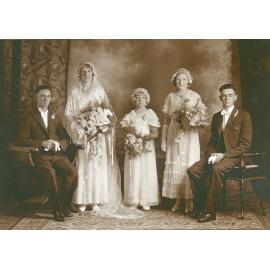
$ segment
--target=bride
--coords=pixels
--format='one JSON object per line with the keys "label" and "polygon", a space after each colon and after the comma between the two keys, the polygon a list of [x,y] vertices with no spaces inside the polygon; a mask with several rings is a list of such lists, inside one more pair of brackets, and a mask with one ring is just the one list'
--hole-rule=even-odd
{"label": "bride", "polygon": [[78,185],[73,198],[73,203],[77,208],[81,212],[85,211],[88,205],[92,207],[92,213],[97,215],[112,216],[122,218],[131,218],[136,216],[135,212],[131,213],[127,208],[122,205],[121,182],[121,176],[115,149],[115,126],[113,125],[107,133],[100,133],[94,140],[87,140],[85,133],[82,127],[78,125],[77,118],[80,113],[90,108],[102,107],[105,103],[106,108],[110,110],[114,124],[117,121],[113,109],[104,89],[97,78],[97,74],[93,65],[88,62],[84,62],[79,65],[78,71],[80,83],[69,94],[65,110],[64,125],[68,132],[71,138],[73,143],[79,145],[76,157],[76,166],[78,174]]}

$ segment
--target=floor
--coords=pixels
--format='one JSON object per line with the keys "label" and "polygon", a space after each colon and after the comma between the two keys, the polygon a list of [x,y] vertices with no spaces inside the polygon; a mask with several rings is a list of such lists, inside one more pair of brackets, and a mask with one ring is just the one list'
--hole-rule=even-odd
{"label": "floor", "polygon": [[246,204],[245,219],[241,220],[239,214],[239,205],[238,196],[234,195],[228,198],[228,206],[226,212],[218,212],[216,220],[211,222],[202,224],[193,219],[189,215],[185,215],[179,212],[175,213],[165,208],[155,208],[147,212],[141,211],[140,217],[136,218],[125,218],[105,217],[91,211],[87,211],[83,213],[74,213],[73,217],[67,219],[64,223],[54,221],[50,212],[45,202],[44,197],[33,198],[20,202],[9,201],[1,202],[0,207],[0,229],[5,230],[30,230],[28,229],[38,230],[97,230],[101,229],[110,230],[118,229],[123,230],[134,230],[138,229],[145,230],[178,230],[193,229],[191,230],[214,229],[216,230],[221,229],[250,229],[254,230],[261,229],[270,229],[270,202],[264,202],[266,212],[266,216],[262,216],[256,196],[253,194],[246,195]]}

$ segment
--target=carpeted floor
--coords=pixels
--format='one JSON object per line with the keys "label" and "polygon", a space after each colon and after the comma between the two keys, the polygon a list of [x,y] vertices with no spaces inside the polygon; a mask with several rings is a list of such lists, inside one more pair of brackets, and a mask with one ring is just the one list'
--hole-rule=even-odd
{"label": "carpeted floor", "polygon": [[263,225],[253,212],[247,212],[244,220],[239,220],[239,212],[231,212],[218,214],[216,221],[200,224],[195,220],[186,215],[182,215],[179,213],[173,213],[167,210],[155,209],[146,213],[143,218],[127,220],[128,219],[122,219],[94,216],[89,212],[85,212],[84,214],[75,214],[74,216],[64,223],[57,222],[45,217],[30,218],[25,217],[12,228],[16,230],[31,229],[60,230],[76,229],[78,230],[99,229],[128,229],[132,230],[137,229],[189,229],[264,229]]}
{"label": "carpeted floor", "polygon": [[258,203],[256,197],[251,195],[246,199],[246,205],[245,220],[239,219],[239,207],[238,196],[233,196],[228,203],[228,210],[225,212],[218,212],[216,220],[211,222],[201,224],[187,215],[184,215],[179,212],[174,213],[166,209],[155,208],[148,212],[144,212],[144,217],[136,219],[122,219],[94,216],[88,211],[82,214],[75,213],[73,217],[68,219],[63,223],[54,221],[50,212],[41,209],[36,213],[28,212],[27,208],[22,208],[19,204],[9,206],[9,211],[3,211],[3,209],[7,210],[7,206],[2,204],[0,218],[0,229],[27,230],[99,230],[103,229],[108,230],[114,230],[118,229],[123,230],[148,230],[152,229],[159,230],[208,229],[223,229],[240,230],[249,229],[253,230],[262,229],[270,229],[270,203],[265,202],[266,216],[261,215]]}

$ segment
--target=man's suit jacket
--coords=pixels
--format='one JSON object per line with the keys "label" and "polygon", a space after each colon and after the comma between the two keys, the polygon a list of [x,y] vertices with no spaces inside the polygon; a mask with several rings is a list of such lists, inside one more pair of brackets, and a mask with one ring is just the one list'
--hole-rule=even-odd
{"label": "man's suit jacket", "polygon": [[[224,142],[226,151],[225,152],[225,157],[233,158],[234,157],[240,157],[240,155],[246,152],[250,149],[252,140],[252,124],[249,112],[239,110],[235,107],[229,118],[224,131],[223,132]],[[208,145],[207,150],[207,154],[216,153],[218,152],[218,147],[220,143],[220,140],[222,132],[222,127],[223,117],[220,112],[213,115],[211,126],[211,136]]]}
{"label": "man's suit jacket", "polygon": [[[60,120],[55,115],[48,112],[48,128],[46,128],[40,113],[37,107],[35,107],[32,112],[25,116],[19,123],[18,138],[17,142],[19,145],[36,147],[42,150],[42,141],[52,139],[58,141],[60,144],[62,149],[65,150],[69,142],[69,137]],[[62,154],[61,152],[56,154]]]}

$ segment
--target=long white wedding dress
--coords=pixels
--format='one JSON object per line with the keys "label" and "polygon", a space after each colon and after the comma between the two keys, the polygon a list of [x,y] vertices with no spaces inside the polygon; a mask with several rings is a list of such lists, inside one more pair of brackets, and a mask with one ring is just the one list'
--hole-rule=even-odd
{"label": "long white wedding dress", "polygon": [[96,78],[89,91],[84,92],[80,84],[72,90],[68,97],[65,112],[65,116],[63,122],[65,127],[71,138],[73,143],[85,145],[84,149],[78,149],[76,157],[76,166],[78,173],[78,187],[74,194],[73,201],[74,204],[100,204],[99,210],[90,212],[91,214],[118,218],[129,219],[139,218],[143,216],[143,212],[138,210],[132,210],[122,204],[121,183],[121,176],[118,162],[115,150],[115,132],[114,127],[109,134],[102,134],[99,138],[99,152],[97,156],[89,155],[89,148],[92,148],[91,143],[87,142],[85,137],[80,135],[77,128],[75,119],[78,114],[90,106],[95,107],[99,106],[104,103],[108,104],[113,113],[113,110],[104,89]]}

